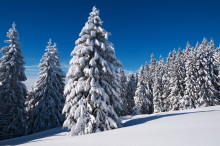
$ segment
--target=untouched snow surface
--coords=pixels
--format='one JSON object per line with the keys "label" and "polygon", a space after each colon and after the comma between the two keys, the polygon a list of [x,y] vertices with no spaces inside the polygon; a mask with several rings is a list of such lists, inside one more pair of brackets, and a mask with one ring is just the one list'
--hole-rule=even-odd
{"label": "untouched snow surface", "polygon": [[0,145],[20,145],[53,146],[62,145],[67,146],[71,145],[80,146],[162,146],[160,145],[167,146],[220,146],[220,106],[213,107],[209,107],[187,110],[173,112],[161,113],[149,115],[141,115],[135,116],[131,118],[128,116],[122,118],[123,123],[124,127],[119,129],[109,131],[86,135],[70,137],[71,136],[66,136],[66,131],[61,128],[57,128],[34,134],[17,138],[1,141],[0,140]]}

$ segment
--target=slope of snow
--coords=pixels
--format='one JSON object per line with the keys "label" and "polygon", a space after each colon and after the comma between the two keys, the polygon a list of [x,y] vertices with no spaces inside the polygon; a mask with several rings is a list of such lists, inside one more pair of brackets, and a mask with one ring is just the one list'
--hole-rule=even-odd
{"label": "slope of snow", "polygon": [[149,115],[141,115],[135,116],[131,118],[128,116],[122,118],[123,123],[124,127],[119,129],[87,135],[79,136],[72,137],[66,136],[66,131],[61,128],[57,128],[42,132],[30,135],[12,139],[0,141],[0,145],[35,145],[37,146],[42,145],[51,146],[62,145],[69,146],[67,145],[85,146],[89,145],[90,146],[135,146],[133,145],[140,146],[144,145],[153,146],[216,146],[220,146],[220,106],[216,106],[214,107],[210,107],[195,109],[181,111],[162,113],[155,114]]}

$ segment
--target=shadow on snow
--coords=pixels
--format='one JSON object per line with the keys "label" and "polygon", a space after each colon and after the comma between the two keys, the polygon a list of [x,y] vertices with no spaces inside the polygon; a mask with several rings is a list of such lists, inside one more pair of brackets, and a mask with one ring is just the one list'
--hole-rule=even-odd
{"label": "shadow on snow", "polygon": [[[211,110],[207,111],[198,111],[192,112],[176,113],[167,114],[159,115],[159,114],[151,116],[150,114],[148,117],[147,117],[135,119],[130,119],[132,120],[127,121],[124,123],[123,124],[123,128],[126,127],[133,126],[141,124],[154,120],[166,117],[176,116],[190,114],[202,113],[206,112],[210,112],[219,111],[217,110]],[[164,111],[163,113],[165,113]]]}
{"label": "shadow on snow", "polygon": [[39,139],[51,136],[54,136],[60,133],[65,132],[67,131],[65,129],[61,129],[63,128],[61,127],[58,128],[54,128],[49,130],[36,133],[28,135],[27,135],[20,137],[9,139],[4,140],[0,141],[0,146],[5,145],[17,145],[26,143],[31,142],[42,141]]}

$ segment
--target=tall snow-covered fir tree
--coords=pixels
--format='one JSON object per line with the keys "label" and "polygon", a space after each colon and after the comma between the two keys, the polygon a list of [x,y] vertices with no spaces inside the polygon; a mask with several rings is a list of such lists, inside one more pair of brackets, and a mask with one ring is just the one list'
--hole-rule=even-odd
{"label": "tall snow-covered fir tree", "polygon": [[0,60],[0,83],[1,81],[0,88],[0,140],[14,137],[24,135],[26,130],[27,118],[27,113],[25,110],[25,98],[27,93],[25,85],[21,82],[26,80],[24,64],[22,53],[20,48],[20,42],[16,41],[19,39],[19,35],[16,29],[16,27],[15,23],[13,23],[6,36],[10,39],[5,41],[5,43],[11,44],[10,45],[2,48],[1,51],[2,55],[3,55]]}
{"label": "tall snow-covered fir tree", "polygon": [[[55,66],[54,71],[56,74],[57,79],[59,83],[55,84],[57,85],[58,92],[62,95],[59,96],[62,97],[64,101],[65,102],[63,94],[65,85],[66,74],[61,68],[60,61],[59,52],[57,48],[57,44],[55,42],[54,44],[51,48],[51,53],[53,58],[54,57]],[[52,41],[50,38],[49,43],[49,45],[51,41]]]}
{"label": "tall snow-covered fir tree", "polygon": [[[146,62],[144,68],[144,74],[145,86],[149,89],[149,93],[150,97],[149,95],[149,100],[153,103],[153,92],[151,88],[152,88],[153,84],[150,84],[152,83],[150,82],[155,80],[151,80],[151,75],[150,68],[148,62]],[[154,110],[152,109],[154,109],[153,104],[152,105],[151,103],[151,105],[149,109],[149,113],[148,111],[149,114],[153,113]]]}
{"label": "tall snow-covered fir tree", "polygon": [[172,81],[171,80],[172,76],[171,78],[172,75],[171,72],[173,68],[173,64],[176,56],[176,52],[175,51],[171,51],[173,52],[170,52],[167,58],[166,64],[165,65],[164,74],[162,79],[163,89],[164,93],[163,91],[164,107],[164,111],[168,111],[170,110],[169,106],[170,108],[170,101],[169,97],[171,93],[171,87],[170,89]]}
{"label": "tall snow-covered fir tree", "polygon": [[[208,54],[209,60],[209,65],[208,65],[210,69],[211,83],[212,84],[214,88],[213,93],[215,94],[213,94],[214,96],[212,100],[212,104],[210,105],[219,105],[220,103],[220,76],[219,72],[220,74],[219,66],[218,62],[215,57],[215,52],[214,41],[211,37],[210,43],[209,41],[207,51],[209,55]],[[218,49],[217,47],[216,49]]]}
{"label": "tall snow-covered fir tree", "polygon": [[151,108],[153,103],[151,101],[151,96],[149,87],[147,83],[146,83],[144,71],[144,67],[142,66],[139,71],[138,74],[138,80],[137,87],[135,93],[134,102],[135,100],[135,105],[138,109],[140,114],[149,114],[151,112]]}
{"label": "tall snow-covered fir tree", "polygon": [[186,46],[186,48],[184,52],[185,60],[186,60],[185,65],[186,72],[185,85],[185,91],[184,96],[180,103],[181,103],[180,108],[182,109],[186,109],[195,108],[195,104],[196,94],[195,96],[196,90],[196,80],[198,77],[198,72],[196,68],[196,60],[195,56],[196,54],[195,50],[188,42]]}
{"label": "tall snow-covered fir tree", "polygon": [[215,61],[216,66],[218,69],[219,70],[220,70],[219,66],[220,68],[220,45],[214,50],[214,54],[213,54]]}
{"label": "tall snow-covered fir tree", "polygon": [[[213,54],[214,59],[215,69],[216,79],[217,79],[215,83],[215,86],[216,90],[220,91],[220,46],[218,47],[214,50],[214,56]],[[218,95],[220,94],[216,95],[219,99],[219,103],[217,104],[220,104],[220,95]]]}
{"label": "tall snow-covered fir tree", "polygon": [[76,42],[76,46],[70,55],[74,57],[70,60],[70,66],[67,77],[68,77],[68,83],[66,84],[64,93],[66,98],[66,102],[63,111],[66,115],[66,119],[63,126],[68,128],[70,135],[80,135],[85,134],[114,129],[120,127],[121,123],[116,113],[115,112],[114,108],[119,108],[121,100],[119,94],[120,90],[120,86],[117,77],[117,71],[116,67],[120,67],[122,66],[119,60],[115,56],[115,50],[113,44],[108,41],[109,33],[102,28],[102,22],[99,16],[99,11],[94,7],[88,19],[80,34],[80,38]]}
{"label": "tall snow-covered fir tree", "polygon": [[170,68],[169,72],[170,80],[169,78],[170,84],[169,82],[170,95],[168,96],[169,100],[169,110],[179,110],[181,105],[181,101],[183,98],[184,93],[185,89],[185,82],[184,84],[185,78],[185,67],[183,54],[181,49],[179,49],[177,55],[175,52],[174,54],[175,56],[172,63],[172,68]]}
{"label": "tall snow-covered fir tree", "polygon": [[133,111],[133,107],[135,106],[134,99],[136,88],[136,82],[135,75],[133,74],[129,74],[127,78],[127,86],[126,90],[127,88],[127,94],[126,92],[127,98],[128,103],[127,101],[128,106],[127,104],[127,108],[126,112],[127,110],[127,115],[131,115]]}
{"label": "tall snow-covered fir tree", "polygon": [[127,88],[126,84],[127,86],[127,81],[126,77],[124,73],[124,70],[121,68],[119,68],[118,71],[119,76],[120,90],[120,96],[122,100],[122,109],[118,112],[120,113],[115,112],[119,115],[117,116],[123,116],[127,114],[128,112],[127,113],[128,105],[127,92]]}
{"label": "tall snow-covered fir tree", "polygon": [[163,96],[164,88],[163,82],[163,78],[165,71],[165,66],[164,61],[162,57],[163,56],[160,56],[160,60],[157,63],[155,68],[155,72],[154,76],[155,76],[154,80],[153,91],[153,101],[154,111],[155,113],[167,111],[165,109],[165,100]]}
{"label": "tall snow-covered fir tree", "polygon": [[149,75],[150,77],[149,84],[151,92],[153,93],[154,79],[155,81],[154,77],[155,79],[155,72],[156,64],[157,62],[153,53],[152,52],[151,57],[149,69]]}
{"label": "tall snow-covered fir tree", "polygon": [[64,116],[62,115],[62,111],[64,104],[65,100],[64,99],[63,93],[65,81],[65,76],[64,72],[60,69],[58,51],[56,47],[56,44],[52,46],[52,43],[50,39],[46,48],[46,52],[43,56],[41,60],[41,62],[39,66],[40,67],[40,71],[39,76],[34,88],[28,93],[28,133],[34,133],[46,130],[57,127],[62,125],[64,120]]}
{"label": "tall snow-covered fir tree", "polygon": [[219,102],[217,97],[215,96],[218,95],[218,94],[219,91],[217,91],[214,84],[217,80],[217,77],[215,73],[214,56],[213,58],[214,47],[214,43],[212,39],[210,42],[208,42],[205,37],[202,42],[202,44],[200,44],[196,50],[196,68],[198,72],[198,77],[196,81],[197,95],[195,103],[196,108],[197,107],[210,106],[217,105]]}

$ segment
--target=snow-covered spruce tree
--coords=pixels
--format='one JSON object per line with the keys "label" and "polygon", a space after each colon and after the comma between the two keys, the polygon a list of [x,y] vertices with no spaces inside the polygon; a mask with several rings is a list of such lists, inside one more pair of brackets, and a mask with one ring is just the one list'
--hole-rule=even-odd
{"label": "snow-covered spruce tree", "polygon": [[196,80],[198,77],[198,72],[195,65],[196,65],[196,56],[195,58],[196,53],[194,48],[189,44],[189,41],[186,46],[186,48],[184,52],[184,57],[186,61],[185,66],[186,72],[185,85],[185,91],[183,99],[180,102],[180,108],[182,109],[186,109],[195,108],[196,90]]}
{"label": "snow-covered spruce tree", "polygon": [[220,69],[219,67],[220,65],[218,60],[220,59],[216,59],[216,50],[218,50],[218,46],[215,50],[214,45],[214,41],[211,37],[211,39],[209,43],[208,52],[211,52],[212,55],[209,56],[212,64],[210,64],[211,68],[212,68],[211,71],[212,83],[215,89],[214,92],[214,97],[215,95],[214,100],[215,100],[213,105],[220,105]]}
{"label": "snow-covered spruce tree", "polygon": [[136,87],[136,82],[135,75],[133,74],[129,74],[127,78],[127,85],[126,90],[127,88],[127,94],[126,92],[127,98],[126,96],[127,100],[127,111],[126,109],[127,113],[125,114],[130,115],[131,115],[133,111],[133,107],[135,106],[134,99]]}
{"label": "snow-covered spruce tree", "polygon": [[[66,73],[61,69],[60,61],[59,52],[57,48],[57,44],[55,42],[54,44],[51,48],[51,55],[52,53],[51,57],[55,58],[53,59],[55,64],[54,71],[55,75],[56,73],[57,81],[58,81],[57,84],[53,84],[56,86],[57,90],[58,97],[60,97],[62,104],[63,102],[63,107],[65,102],[64,93],[63,95],[66,79],[65,81],[66,77]],[[49,43],[52,41],[50,38]],[[61,112],[62,114],[62,109]]]}
{"label": "snow-covered spruce tree", "polygon": [[213,55],[214,47],[214,43],[212,39],[209,43],[205,38],[204,38],[202,42],[196,51],[196,68],[198,71],[198,77],[196,81],[197,95],[195,103],[196,108],[197,107],[210,106],[217,105],[219,102],[217,97],[215,96],[218,95],[219,90],[218,92],[215,88],[215,87],[214,83],[217,81],[217,77],[214,72],[215,72],[214,58]]}
{"label": "snow-covered spruce tree", "polygon": [[209,68],[211,79],[211,84],[212,84],[214,88],[213,93],[213,99],[211,99],[212,103],[213,104],[209,104],[212,106],[213,105],[219,105],[220,103],[220,81],[219,70],[218,63],[216,63],[215,57],[214,55],[215,51],[214,44],[214,40],[211,38],[210,42],[208,44],[207,50],[209,61],[208,65],[210,69]]}
{"label": "snow-covered spruce tree", "polygon": [[64,85],[65,74],[64,73],[60,68],[59,63],[59,59],[58,52],[56,47],[56,43],[53,47],[50,39],[46,48],[46,53],[44,53],[39,66],[40,67],[40,71],[39,76],[34,88],[28,93],[28,128],[28,133],[34,133],[46,130],[57,127],[62,125],[64,120],[64,116],[62,115],[62,111],[65,100],[63,95]]}
{"label": "snow-covered spruce tree", "polygon": [[216,68],[217,66],[219,71],[220,70],[219,66],[220,68],[220,44],[214,51],[213,57],[214,56]]}
{"label": "snow-covered spruce tree", "polygon": [[150,99],[151,98],[149,86],[147,86],[144,74],[144,67],[142,66],[139,71],[138,74],[138,81],[137,88],[135,92],[135,98],[134,96],[135,105],[138,109],[140,114],[149,114],[151,111],[152,104],[153,104]]}
{"label": "snow-covered spruce tree", "polygon": [[119,115],[117,116],[123,116],[127,114],[128,113],[127,108],[128,110],[128,101],[126,93],[127,95],[127,88],[126,84],[127,86],[127,81],[126,77],[124,73],[124,70],[121,68],[119,68],[118,71],[119,76],[120,90],[120,97],[122,101],[122,110],[118,109],[121,111],[117,112],[117,111],[115,112]]}
{"label": "snow-covered spruce tree", "polygon": [[179,82],[180,88],[179,95],[181,96],[180,99],[181,100],[182,100],[185,92],[185,88],[186,84],[185,83],[186,75],[186,71],[185,64],[186,60],[185,58],[184,51],[180,49],[179,48],[177,55],[177,65],[178,63],[177,67],[178,67],[177,73],[179,77]]}
{"label": "snow-covered spruce tree", "polygon": [[[149,96],[150,94],[149,100],[152,102],[150,103],[153,103],[153,93],[151,89],[151,86],[154,86],[151,84],[151,81],[154,81],[152,80],[151,79],[151,76],[149,64],[148,65],[147,61],[144,67],[144,78],[146,86],[149,90]],[[153,107],[154,109],[153,104],[151,104],[151,108],[150,106],[148,114],[149,112],[149,114],[153,113],[154,110],[153,111]]]}
{"label": "snow-covered spruce tree", "polygon": [[172,81],[171,80],[172,73],[171,73],[173,68],[173,64],[176,56],[176,52],[175,51],[171,51],[173,52],[170,52],[168,57],[167,58],[166,65],[165,63],[164,75],[162,79],[163,89],[164,93],[163,91],[163,97],[164,101],[163,99],[164,105],[164,111],[169,111],[170,107],[169,109],[170,105],[170,101],[169,97],[171,93],[171,87],[170,89]]}
{"label": "snow-covered spruce tree", "polygon": [[179,110],[180,108],[180,102],[182,99],[184,94],[185,82],[184,84],[185,76],[185,67],[183,59],[182,51],[179,49],[177,54],[174,53],[175,57],[172,64],[173,67],[169,69],[170,78],[170,82],[169,86],[171,93],[170,91],[169,100],[169,110]]}
{"label": "snow-covered spruce tree", "polygon": [[164,101],[165,99],[163,98],[164,86],[162,81],[163,81],[164,72],[165,72],[164,68],[165,66],[163,58],[160,55],[160,59],[157,63],[155,68],[155,72],[154,76],[155,76],[154,80],[153,91],[153,100],[154,112],[156,113],[160,112],[164,112],[165,110],[165,105]]}
{"label": "snow-covered spruce tree", "polygon": [[[214,56],[213,54],[214,59],[215,71],[216,79],[217,79],[215,83],[215,86],[216,90],[220,91],[220,46],[218,47],[214,50]],[[220,102],[220,95],[218,95],[220,94],[216,95],[219,99]],[[219,102],[218,104],[220,104]]]}
{"label": "snow-covered spruce tree", "polygon": [[149,86],[152,93],[153,93],[154,79],[155,81],[154,77],[155,79],[155,74],[156,62],[157,62],[153,53],[152,52],[151,57],[149,69],[149,77],[150,75]]}
{"label": "snow-covered spruce tree", "polygon": [[76,42],[76,46],[70,55],[74,57],[70,60],[70,66],[67,77],[68,77],[68,83],[66,84],[64,93],[66,98],[66,102],[63,111],[66,115],[66,119],[63,126],[68,128],[70,135],[79,135],[93,133],[117,128],[121,127],[121,123],[117,115],[114,110],[114,108],[119,108],[121,100],[119,94],[120,90],[120,86],[117,77],[116,67],[120,67],[122,66],[119,60],[115,56],[115,52],[113,44],[108,41],[109,33],[105,31],[102,27],[102,22],[99,16],[99,11],[94,6],[92,12],[91,12],[87,22],[83,28],[80,34],[80,38]]}
{"label": "snow-covered spruce tree", "polygon": [[20,44],[20,42],[16,41],[19,39],[19,35],[16,29],[16,27],[15,23],[13,23],[6,36],[10,39],[5,41],[5,43],[11,44],[10,45],[2,48],[1,51],[2,55],[3,55],[0,60],[0,83],[1,81],[0,88],[0,140],[14,137],[24,135],[26,130],[27,118],[27,113],[25,110],[25,98],[27,93],[25,85],[21,82],[26,80],[26,77],[24,71],[25,70],[24,65],[23,57],[21,53]]}
{"label": "snow-covered spruce tree", "polygon": [[[216,67],[220,72],[220,44],[214,51],[214,52],[213,56],[215,60],[214,61]],[[218,74],[219,74],[219,73],[218,72]]]}

